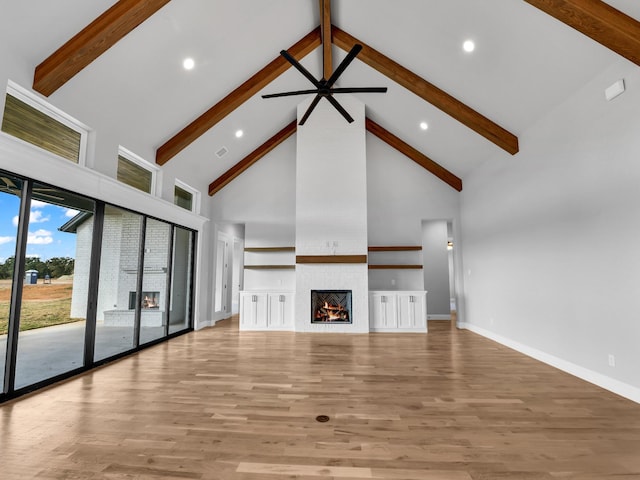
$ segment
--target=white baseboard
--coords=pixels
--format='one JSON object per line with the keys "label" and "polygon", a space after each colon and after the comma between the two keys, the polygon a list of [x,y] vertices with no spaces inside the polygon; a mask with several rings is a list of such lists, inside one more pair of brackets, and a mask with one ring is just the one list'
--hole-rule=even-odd
{"label": "white baseboard", "polygon": [[212,324],[211,320],[205,320],[207,321],[203,321],[197,322],[197,323],[194,328],[195,331],[201,330],[201,329],[212,326]]}
{"label": "white baseboard", "polygon": [[585,368],[554,356],[538,350],[474,325],[465,323],[460,323],[457,327],[469,330],[494,341],[530,357],[545,363],[616,394],[640,404],[640,389],[597,372]]}
{"label": "white baseboard", "polygon": [[428,314],[427,316],[427,320],[451,320],[451,315],[449,314]]}

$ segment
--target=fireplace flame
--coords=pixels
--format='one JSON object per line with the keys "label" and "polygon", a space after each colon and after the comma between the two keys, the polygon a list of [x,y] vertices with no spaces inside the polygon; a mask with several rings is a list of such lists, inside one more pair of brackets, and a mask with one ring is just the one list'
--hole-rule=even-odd
{"label": "fireplace flame", "polygon": [[145,309],[149,309],[158,308],[159,306],[156,297],[151,297],[147,295],[145,295],[142,304],[142,308]]}
{"label": "fireplace flame", "polygon": [[325,301],[322,307],[318,308],[316,312],[315,318],[319,321],[329,322],[336,321],[348,321],[349,319],[348,311],[340,304],[334,305],[329,303]]}

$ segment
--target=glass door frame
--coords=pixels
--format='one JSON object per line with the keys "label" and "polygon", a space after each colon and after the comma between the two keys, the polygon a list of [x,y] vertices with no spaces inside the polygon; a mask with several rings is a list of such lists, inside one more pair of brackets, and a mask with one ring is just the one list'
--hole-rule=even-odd
{"label": "glass door frame", "polygon": [[[165,300],[167,318],[163,336],[141,345],[139,341],[141,311],[137,301],[135,316],[135,342],[131,349],[103,359],[95,361],[96,321],[97,317],[100,267],[103,238],[105,207],[113,204],[81,195],[94,203],[94,215],[89,272],[88,290],[82,366],[21,388],[15,389],[16,369],[25,268],[29,221],[34,180],[1,169],[0,172],[18,178],[22,183],[16,239],[15,258],[11,288],[5,367],[0,373],[5,376],[0,395],[0,403],[4,402],[92,369],[120,358],[183,334],[194,330],[194,317],[196,266],[198,232],[193,229],[116,205],[114,207],[143,216],[139,260],[138,264],[137,295],[141,294],[144,271],[144,241],[147,219],[154,219],[169,225],[168,260],[170,267],[173,260],[173,237],[176,226],[191,232],[191,253],[188,282],[188,321],[186,327],[169,334],[171,290],[171,268],[167,269],[167,293]],[[47,186],[74,194],[74,192],[51,185]],[[37,184],[46,184],[38,180]]]}

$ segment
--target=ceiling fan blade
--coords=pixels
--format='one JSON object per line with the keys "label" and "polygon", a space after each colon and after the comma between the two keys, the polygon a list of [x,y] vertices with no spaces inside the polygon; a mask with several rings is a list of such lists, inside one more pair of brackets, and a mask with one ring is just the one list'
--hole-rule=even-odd
{"label": "ceiling fan blade", "polygon": [[348,88],[334,88],[330,89],[330,94],[339,93],[387,93],[387,87],[355,87],[351,88],[347,87]]}
{"label": "ceiling fan blade", "polygon": [[299,125],[304,125],[306,121],[309,117],[312,112],[318,104],[321,98],[322,97],[318,94],[311,103],[310,105],[302,117],[299,123]]}
{"label": "ceiling fan blade", "polygon": [[355,44],[352,48],[347,55],[336,69],[326,83],[326,87],[330,87],[335,83],[339,77],[354,59],[363,48],[361,44]]}
{"label": "ceiling fan blade", "polygon": [[285,50],[283,50],[279,53],[288,61],[301,73],[311,82],[318,88],[322,87],[321,83],[307,70],[292,56]]}
{"label": "ceiling fan blade", "polygon": [[348,123],[352,123],[354,120],[344,108],[331,96],[326,96],[325,98],[337,109],[348,122]]}
{"label": "ceiling fan blade", "polygon": [[300,95],[316,93],[318,93],[318,89],[314,89],[310,90],[305,90],[286,92],[271,94],[262,95],[262,98],[272,98],[289,96]]}

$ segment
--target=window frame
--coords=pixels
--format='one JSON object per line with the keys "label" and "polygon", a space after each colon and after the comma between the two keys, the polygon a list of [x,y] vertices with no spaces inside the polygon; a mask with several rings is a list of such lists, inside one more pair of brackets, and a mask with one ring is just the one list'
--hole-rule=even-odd
{"label": "window frame", "polygon": [[118,146],[118,157],[122,157],[143,169],[151,173],[151,183],[149,192],[139,189],[117,179],[118,173],[118,163],[116,167],[116,179],[122,184],[141,192],[149,194],[153,196],[158,196],[160,169],[154,164],[146,160],[140,156],[134,153],[122,146]]}
{"label": "window frame", "polygon": [[[5,95],[9,95],[21,101],[45,115],[75,131],[80,134],[80,144],[77,165],[85,167],[86,165],[89,137],[91,130],[89,127],[48,102],[33,92],[21,86],[12,80],[8,80]],[[44,151],[48,153],[71,163],[75,163],[44,148],[15,136],[2,132],[26,144]]]}
{"label": "window frame", "polygon": [[201,198],[200,191],[195,188],[176,178],[174,181],[174,197],[173,202],[176,206],[175,199],[175,186],[191,194],[192,196],[192,204],[190,210],[186,209],[184,210],[190,211],[195,214],[199,214],[200,210],[200,206]]}

